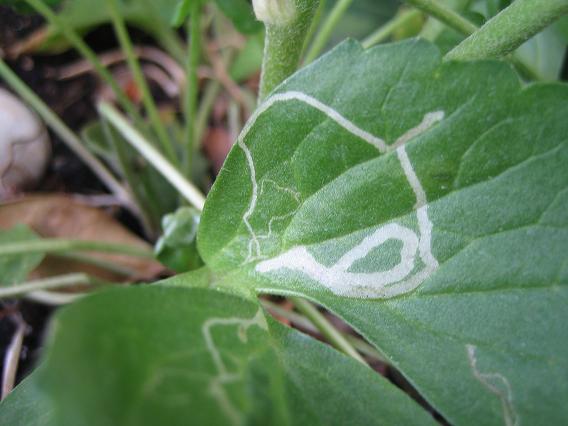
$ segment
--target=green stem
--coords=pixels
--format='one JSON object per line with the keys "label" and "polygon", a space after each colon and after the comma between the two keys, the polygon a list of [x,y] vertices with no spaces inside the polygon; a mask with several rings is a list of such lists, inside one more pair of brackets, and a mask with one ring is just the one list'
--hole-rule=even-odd
{"label": "green stem", "polygon": [[[419,34],[419,36],[433,42],[437,39],[447,26],[442,22],[435,18],[430,16],[426,21],[423,26]],[[460,14],[467,8],[471,0],[444,0],[444,5],[449,8]]]}
{"label": "green stem", "polygon": [[109,86],[115,95],[120,104],[137,123],[142,123],[143,121],[135,106],[129,99],[112,75],[101,62],[96,54],[83,40],[74,29],[61,20],[42,0],[24,0],[34,9],[45,18],[47,22],[67,39],[70,43],[85,59],[91,63],[93,67],[101,77]]}
{"label": "green stem", "polygon": [[196,115],[195,128],[195,140],[197,145],[202,139],[206,129],[209,117],[213,108],[215,101],[221,91],[222,86],[218,80],[211,80],[205,86],[200,104]]}
{"label": "green stem", "polygon": [[59,253],[77,251],[87,251],[109,253],[114,253],[143,258],[153,259],[153,255],[152,251],[128,245],[97,241],[58,239],[41,239],[30,241],[5,244],[0,246],[0,257],[11,256],[15,256],[34,253]]}
{"label": "green stem", "polygon": [[445,59],[456,60],[470,60],[502,57],[512,52],[525,42],[562,16],[568,13],[568,0],[517,0],[490,20],[471,36],[466,39],[446,55]]}
{"label": "green stem", "polygon": [[[435,4],[434,9],[444,12],[437,14],[436,18],[451,28],[467,36],[474,34],[478,30],[477,26],[461,16],[453,10],[432,0],[408,0],[409,3],[413,4],[430,5]],[[521,58],[513,54],[509,59],[517,68],[521,73],[532,79],[539,80],[540,76],[534,73],[531,67],[526,64]],[[423,10],[429,13],[429,11],[426,7],[422,7]],[[446,59],[456,59],[447,56],[453,52],[450,52],[446,57]]]}
{"label": "green stem", "polygon": [[[305,38],[309,30],[312,19],[317,9],[319,0],[280,0],[276,9],[287,9],[287,13],[282,16],[277,13],[273,13],[268,16],[259,16],[259,19],[263,19],[266,27],[265,43],[260,86],[259,93],[259,102],[265,99],[272,90],[288,77],[295,72],[299,64]],[[277,0],[265,0],[264,3],[269,5]]]}
{"label": "green stem", "polygon": [[82,263],[92,265],[96,267],[113,273],[119,275],[126,277],[134,276],[138,273],[136,270],[101,258],[78,253],[58,253],[53,255],[59,258],[67,259],[73,261]]}
{"label": "green stem", "polygon": [[201,192],[179,172],[177,168],[173,165],[138,132],[114,107],[107,103],[102,103],[98,105],[99,113],[112,124],[125,139],[157,170],[195,207],[200,211],[203,209],[205,198]]}
{"label": "green stem", "polygon": [[134,208],[134,204],[129,193],[106,167],[103,163],[98,160],[94,155],[85,148],[81,140],[38,96],[12,71],[4,61],[0,57],[0,75],[21,98],[29,104],[48,125],[71,150],[90,168],[112,193],[128,207]]}
{"label": "green stem", "polygon": [[306,55],[304,62],[306,64],[310,63],[317,58],[325,47],[329,40],[333,31],[351,4],[353,0],[338,0],[324,22],[321,28],[317,34],[311,47]]}
{"label": "green stem", "polygon": [[400,13],[366,38],[362,43],[364,48],[368,48],[385,40],[390,36],[398,29],[405,26],[408,23],[421,16],[421,12],[415,9],[407,10]]}
{"label": "green stem", "polygon": [[121,47],[126,57],[127,62],[137,87],[141,91],[142,99],[145,109],[148,114],[150,121],[162,148],[167,157],[175,164],[177,161],[177,156],[166,129],[159,115],[158,109],[151,94],[150,89],[142,71],[141,67],[136,55],[123,18],[118,8],[117,0],[106,0],[107,5],[115,32]]}
{"label": "green stem", "polygon": [[313,304],[306,300],[298,297],[289,297],[299,311],[308,318],[333,347],[360,362],[367,365],[365,361],[361,356],[345,338],[317,309]]}
{"label": "green stem", "polygon": [[0,300],[10,298],[19,297],[35,291],[55,289],[69,287],[79,285],[95,285],[100,283],[96,280],[83,273],[73,273],[64,275],[56,276],[48,278],[29,281],[21,284],[0,288]]}
{"label": "green stem", "polygon": [[[261,300],[263,306],[273,313],[275,315],[287,319],[308,332],[315,333],[319,333],[319,331],[313,323],[306,317],[296,312],[281,308],[280,306],[267,300]],[[387,364],[389,363],[381,353],[371,345],[363,340],[353,335],[346,333],[341,333],[348,342],[359,352],[368,357]]]}
{"label": "green stem", "polygon": [[190,15],[187,32],[189,38],[188,42],[189,50],[189,54],[186,63],[186,77],[187,81],[185,93],[185,135],[186,145],[184,153],[184,172],[187,177],[191,176],[191,170],[193,161],[194,153],[197,147],[196,138],[196,115],[198,95],[198,69],[201,57],[201,17],[202,7],[200,1],[194,1],[191,6]]}
{"label": "green stem", "polygon": [[477,30],[477,26],[472,23],[453,10],[440,3],[438,0],[406,0],[406,2],[414,6],[429,15],[437,19],[460,32],[467,35],[471,34]]}
{"label": "green stem", "polygon": [[318,6],[311,23],[310,28],[306,36],[303,48],[303,52],[306,52],[309,47],[313,42],[313,38],[320,25],[320,23],[323,17],[324,11],[326,10],[327,0],[320,0]]}
{"label": "green stem", "polygon": [[147,236],[153,236],[157,228],[159,227],[160,215],[156,213],[151,202],[149,202],[145,192],[141,187],[143,184],[137,177],[133,170],[132,164],[129,153],[127,150],[128,146],[123,144],[122,141],[115,138],[115,134],[105,119],[101,117],[101,124],[105,138],[115,154],[124,178],[130,189],[136,201],[137,205],[139,211],[137,215]]}

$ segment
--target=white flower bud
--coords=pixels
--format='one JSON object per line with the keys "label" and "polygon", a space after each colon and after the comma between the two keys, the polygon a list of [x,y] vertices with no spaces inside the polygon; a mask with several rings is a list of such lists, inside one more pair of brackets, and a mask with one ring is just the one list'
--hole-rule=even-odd
{"label": "white flower bud", "polygon": [[278,25],[284,25],[292,21],[296,15],[296,9],[295,0],[253,0],[253,5],[254,11],[258,20],[264,22],[265,24]]}

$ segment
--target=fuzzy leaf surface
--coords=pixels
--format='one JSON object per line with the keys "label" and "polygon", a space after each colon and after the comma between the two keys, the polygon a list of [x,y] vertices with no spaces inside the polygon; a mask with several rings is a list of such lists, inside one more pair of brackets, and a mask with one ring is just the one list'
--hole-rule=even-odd
{"label": "fuzzy leaf surface", "polygon": [[568,86],[560,84],[538,84],[522,87],[512,68],[500,62],[444,63],[436,47],[424,41],[409,41],[363,50],[358,43],[348,41],[283,83],[257,110],[231,152],[207,200],[198,237],[199,250],[207,265],[217,273],[240,271],[241,281],[259,292],[302,295],[320,303],[341,316],[380,349],[417,389],[452,425],[558,424],[568,417],[568,408],[562,396],[568,394],[568,337],[564,325],[568,320]]}
{"label": "fuzzy leaf surface", "polygon": [[296,331],[283,326],[268,317],[257,302],[211,290],[158,286],[117,289],[86,298],[65,309],[56,318],[47,356],[40,368],[0,406],[0,423],[17,417],[13,411],[27,407],[39,416],[35,407],[51,407],[49,419],[28,418],[30,424],[66,426],[91,425],[212,425],[344,425],[435,425],[430,416],[407,396],[369,368]]}

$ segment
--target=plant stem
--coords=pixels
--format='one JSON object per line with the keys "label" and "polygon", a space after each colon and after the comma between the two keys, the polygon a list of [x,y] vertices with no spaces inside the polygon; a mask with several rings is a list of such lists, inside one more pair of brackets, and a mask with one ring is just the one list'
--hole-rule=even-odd
{"label": "plant stem", "polygon": [[303,48],[303,52],[306,52],[308,48],[311,44],[314,36],[320,25],[324,12],[326,9],[327,0],[320,0],[316,11],[312,20],[310,27],[306,36]]}
{"label": "plant stem", "polygon": [[[408,0],[409,3],[414,4],[427,4],[425,5],[435,4],[435,9],[440,10],[445,12],[437,14],[436,18],[451,28],[467,36],[474,34],[479,29],[476,25],[470,22],[451,9],[432,0]],[[520,72],[531,78],[537,80],[541,78],[538,75],[534,73],[533,69],[529,66],[520,58],[513,54],[509,58],[511,62],[515,65]],[[456,59],[447,56],[453,52],[450,52],[444,59]],[[425,6],[421,9],[428,12]],[[567,0],[559,0],[563,2]],[[467,24],[463,25],[465,21]],[[461,20],[462,24],[459,23]]]}
{"label": "plant stem", "polygon": [[153,236],[159,224],[160,217],[155,212],[152,205],[148,200],[145,192],[141,189],[135,173],[134,173],[129,154],[127,151],[128,146],[123,144],[121,140],[117,140],[109,124],[102,116],[100,120],[103,133],[110,147],[112,148],[121,169],[123,177],[128,185],[133,196],[135,198],[138,209],[138,217],[146,235]]}
{"label": "plant stem", "polygon": [[197,144],[203,138],[210,114],[212,110],[216,99],[221,91],[221,83],[217,80],[211,80],[205,86],[200,104],[196,115],[195,128],[195,139]]}
{"label": "plant stem", "polygon": [[190,177],[194,154],[197,147],[196,136],[196,115],[198,95],[198,71],[201,55],[201,25],[202,7],[200,1],[194,1],[191,6],[190,15],[187,28],[189,52],[186,62],[185,115],[185,140],[186,144],[184,152],[184,165],[183,169],[185,176]]}
{"label": "plant stem", "polygon": [[60,258],[67,259],[73,261],[87,264],[92,265],[98,268],[106,270],[115,274],[124,276],[125,277],[134,276],[138,273],[135,269],[120,265],[111,261],[100,258],[78,253],[58,253],[53,255]]}
{"label": "plant stem", "polygon": [[[283,0],[278,3],[285,8],[292,9],[294,14],[286,16],[273,15],[268,17],[260,16],[264,21],[266,29],[264,53],[259,94],[259,102],[265,99],[267,95],[296,70],[299,64],[305,38],[309,30],[312,19],[318,6],[319,0]],[[267,5],[277,0],[260,0]]]}
{"label": "plant stem", "polygon": [[421,16],[421,12],[415,9],[411,9],[403,11],[367,37],[362,43],[364,48],[368,48],[385,40],[395,31],[399,28],[405,26],[409,22]]}
{"label": "plant stem", "polygon": [[143,121],[135,106],[129,99],[111,74],[101,62],[96,54],[70,26],[65,23],[41,0],[24,0],[34,9],[45,18],[47,22],[66,38],[85,59],[89,61],[100,76],[109,86],[115,95],[120,104],[137,123],[142,123]]}
{"label": "plant stem", "polygon": [[28,103],[69,148],[86,164],[118,199],[130,208],[135,208],[131,197],[128,192],[106,167],[103,163],[98,160],[93,154],[86,149],[78,136],[38,97],[7,65],[0,57],[0,75],[20,97]]}
{"label": "plant stem", "polygon": [[304,63],[309,64],[318,57],[328,42],[333,31],[351,4],[353,0],[338,0],[323,23],[321,28],[318,32],[305,58]]}
{"label": "plant stem", "polygon": [[153,255],[152,251],[129,245],[120,244],[98,241],[59,239],[43,239],[37,240],[4,244],[0,245],[0,257],[21,255],[35,253],[59,253],[73,251],[87,251],[122,254],[135,257],[153,259]]}
{"label": "plant stem", "polygon": [[51,277],[43,279],[34,280],[19,284],[7,287],[0,287],[0,299],[19,297],[35,291],[46,290],[69,287],[79,285],[95,285],[100,283],[84,273],[72,273],[74,274],[69,274]]}
{"label": "plant stem", "polygon": [[297,309],[308,318],[333,347],[360,362],[367,365],[365,361],[361,356],[345,338],[317,309],[312,303],[304,299],[297,297],[290,297],[289,299],[293,302]]}
{"label": "plant stem", "polygon": [[203,209],[205,198],[202,193],[179,172],[168,160],[145,139],[114,107],[107,103],[102,103],[98,105],[99,113],[108,120],[131,145],[157,170],[195,207],[200,211]]}
{"label": "plant stem", "polygon": [[[298,313],[281,308],[280,306],[267,300],[261,300],[262,305],[275,315],[286,319],[294,323],[298,326],[307,331],[313,333],[318,333],[319,331],[313,323],[306,317]],[[368,357],[387,364],[389,363],[381,353],[368,343],[357,337],[347,333],[341,333],[348,342],[359,352]]]}
{"label": "plant stem", "polygon": [[472,23],[453,10],[440,3],[438,0],[406,0],[406,2],[425,12],[427,14],[437,19],[460,32],[467,35],[471,34],[477,30],[477,26]]}
{"label": "plant stem", "polygon": [[476,32],[461,43],[446,55],[445,59],[458,60],[470,60],[502,57],[512,52],[522,44],[545,28],[557,19],[568,13],[568,0],[517,0],[508,7],[491,19]]}
{"label": "plant stem", "polygon": [[117,38],[124,53],[129,67],[137,87],[140,91],[145,109],[148,114],[150,121],[162,148],[167,157],[175,164],[177,160],[177,156],[174,149],[166,129],[159,115],[158,109],[151,94],[148,84],[144,76],[139,62],[136,55],[123,18],[118,8],[117,0],[106,0],[108,9]]}

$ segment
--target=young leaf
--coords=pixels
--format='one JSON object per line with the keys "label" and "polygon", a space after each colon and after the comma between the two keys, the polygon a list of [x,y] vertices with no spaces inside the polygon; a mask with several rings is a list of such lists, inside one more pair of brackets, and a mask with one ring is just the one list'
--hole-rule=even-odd
{"label": "young leaf", "polygon": [[164,216],[162,221],[163,235],[157,242],[155,248],[156,258],[163,264],[177,272],[184,272],[195,269],[203,265],[202,261],[197,250],[196,241],[196,236],[200,218],[199,212],[193,208],[189,207],[181,207],[176,212]]}
{"label": "young leaf", "polygon": [[[271,320],[257,303],[211,290],[152,286],[118,289],[98,294],[76,303],[58,314],[45,363],[25,386],[34,391],[30,396],[40,405],[45,398],[51,402],[53,410],[49,424],[61,426],[72,425],[186,425],[293,424],[304,425],[435,425],[430,416],[408,397],[370,369],[310,338]],[[18,407],[31,405],[17,387],[16,395],[0,405],[0,424]]]}
{"label": "young leaf", "polygon": [[258,108],[240,136],[210,194],[203,213],[197,241],[201,255],[212,271],[241,271],[241,281],[261,292],[304,295],[333,310],[375,344],[451,424],[558,424],[568,417],[568,407],[561,396],[568,394],[568,340],[563,326],[568,320],[568,269],[565,262],[568,249],[568,86],[559,84],[537,84],[523,87],[510,67],[500,62],[442,63],[436,47],[423,41],[411,41],[363,50],[356,42],[347,42],[285,82]]}

